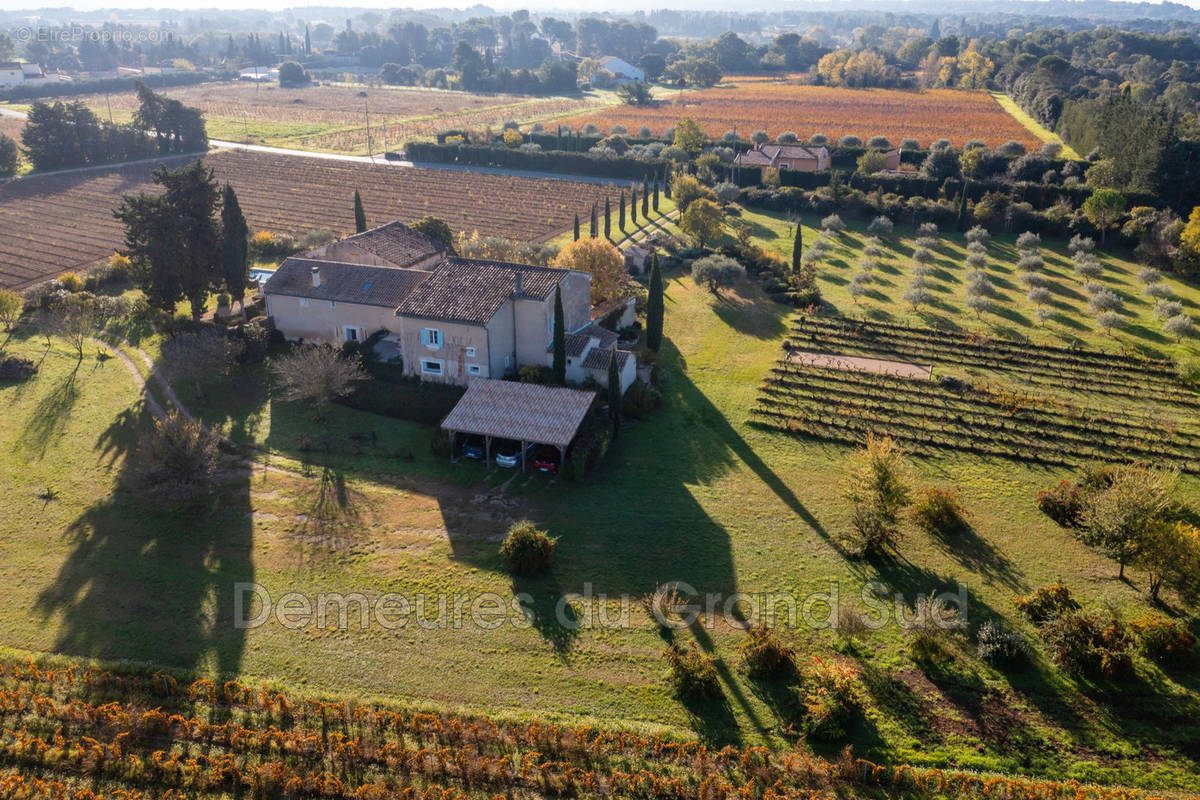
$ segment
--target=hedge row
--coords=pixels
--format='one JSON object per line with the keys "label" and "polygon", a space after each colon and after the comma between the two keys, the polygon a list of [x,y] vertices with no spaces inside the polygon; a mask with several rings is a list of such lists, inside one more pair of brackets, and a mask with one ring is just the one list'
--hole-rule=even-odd
{"label": "hedge row", "polygon": [[353,393],[339,401],[352,408],[429,425],[437,425],[453,408],[465,393],[465,388],[449,384],[436,384],[413,379],[388,380],[378,379],[361,382]]}
{"label": "hedge row", "polygon": [[557,151],[532,151],[482,145],[408,142],[405,146],[405,157],[412,161],[456,164],[594,176],[623,180],[640,181],[652,175],[662,174],[667,165],[667,161],[599,157],[583,152]]}
{"label": "hedge row", "polygon": [[62,97],[104,92],[129,92],[134,90],[134,82],[141,81],[156,89],[168,86],[183,86],[212,81],[224,81],[237,79],[238,73],[230,71],[190,71],[150,76],[143,75],[67,82],[50,82],[38,85],[22,85],[0,92],[0,101],[17,101],[48,97]]}

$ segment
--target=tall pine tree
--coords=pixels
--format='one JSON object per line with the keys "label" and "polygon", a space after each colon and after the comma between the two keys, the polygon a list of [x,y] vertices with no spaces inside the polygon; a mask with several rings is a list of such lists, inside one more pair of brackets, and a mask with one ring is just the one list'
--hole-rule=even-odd
{"label": "tall pine tree", "polygon": [[233,187],[227,182],[223,189],[221,213],[220,248],[223,278],[227,292],[240,304],[244,296],[247,282],[248,246],[248,227]]}
{"label": "tall pine tree", "polygon": [[968,206],[968,191],[969,181],[964,179],[959,205],[957,223],[957,227],[960,232],[966,232],[968,225],[968,217],[969,213]]}
{"label": "tall pine tree", "polygon": [[561,287],[556,285],[553,324],[553,355],[552,366],[553,380],[556,385],[565,385],[566,379],[566,356],[565,333],[565,322],[561,291]]}
{"label": "tall pine tree", "polygon": [[657,353],[660,348],[662,341],[664,317],[664,287],[657,252],[652,258],[649,280],[649,291],[646,310],[646,342],[649,349]]}
{"label": "tall pine tree", "polygon": [[801,220],[797,217],[795,237],[793,245],[792,260],[792,265],[793,273],[798,274],[801,268],[803,249]]}
{"label": "tall pine tree", "polygon": [[367,230],[367,222],[360,193],[357,188],[354,193],[354,213],[356,232],[361,233]]}
{"label": "tall pine tree", "polygon": [[621,404],[623,393],[620,374],[618,351],[615,342],[610,352],[607,376],[607,398],[609,406],[609,413],[612,424],[612,439],[618,438],[621,418]]}

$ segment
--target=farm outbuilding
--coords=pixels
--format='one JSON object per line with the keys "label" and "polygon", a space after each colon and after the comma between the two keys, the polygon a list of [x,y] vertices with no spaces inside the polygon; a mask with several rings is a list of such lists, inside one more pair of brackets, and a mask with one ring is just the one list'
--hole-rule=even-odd
{"label": "farm outbuilding", "polygon": [[492,442],[498,439],[508,439],[521,443],[521,469],[525,469],[525,452],[529,445],[547,445],[557,448],[561,459],[565,461],[566,451],[588,413],[596,396],[596,392],[493,379],[477,379],[471,381],[466,392],[440,426],[451,434],[451,453],[457,453],[457,438],[459,434],[481,436],[485,439],[486,461],[490,463]]}

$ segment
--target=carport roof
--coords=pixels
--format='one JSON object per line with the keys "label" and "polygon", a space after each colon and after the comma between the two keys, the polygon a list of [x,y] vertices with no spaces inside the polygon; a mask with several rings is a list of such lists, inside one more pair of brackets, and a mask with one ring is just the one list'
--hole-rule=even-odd
{"label": "carport roof", "polygon": [[596,392],[492,379],[475,379],[469,385],[467,391],[443,422],[442,428],[455,432],[511,439],[525,442],[565,447],[570,444],[593,402]]}

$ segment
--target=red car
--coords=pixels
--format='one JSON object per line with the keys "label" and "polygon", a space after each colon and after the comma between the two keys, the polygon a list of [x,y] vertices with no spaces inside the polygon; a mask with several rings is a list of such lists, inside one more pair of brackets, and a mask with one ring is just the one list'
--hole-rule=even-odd
{"label": "red car", "polygon": [[541,446],[535,451],[533,459],[533,466],[535,470],[546,473],[553,474],[558,471],[560,459],[560,453],[557,448],[550,446]]}

